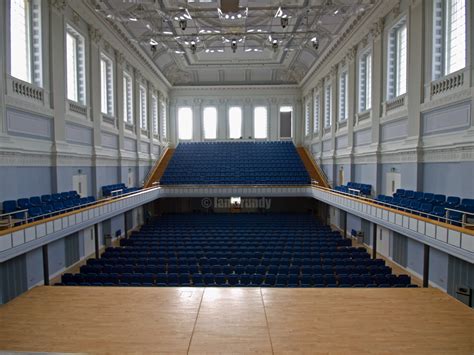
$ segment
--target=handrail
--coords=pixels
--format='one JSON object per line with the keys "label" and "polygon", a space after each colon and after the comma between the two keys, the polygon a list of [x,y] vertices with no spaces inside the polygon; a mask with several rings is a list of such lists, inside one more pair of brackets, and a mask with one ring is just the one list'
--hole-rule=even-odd
{"label": "handrail", "polygon": [[[10,220],[9,228],[22,227],[26,227],[29,223],[38,222],[45,219],[57,217],[61,219],[61,215],[66,214],[71,212],[89,208],[98,205],[111,202],[111,201],[130,196],[131,195],[145,191],[146,189],[142,188],[142,189],[115,196],[112,196],[77,206],[65,208],[59,211],[52,212],[45,214],[33,217],[27,217],[19,221],[12,224]],[[9,230],[7,229],[5,230],[0,230],[0,237],[2,236],[2,232]],[[19,222],[19,227],[14,225]],[[18,213],[21,211],[17,211],[13,213]],[[23,211],[28,211],[27,209]]]}
{"label": "handrail", "polygon": [[160,156],[156,161],[154,166],[148,171],[147,175],[144,180],[144,186],[151,185],[149,180],[150,180],[160,165],[166,154],[170,148],[169,147],[165,147]]}
{"label": "handrail", "polygon": [[27,212],[28,212],[28,209],[22,209],[24,210],[20,210],[7,213],[0,214],[0,220],[3,218],[1,217],[13,215],[18,213]]}
{"label": "handrail", "polygon": [[[417,210],[411,209],[407,207],[404,207],[365,197],[351,194],[336,190],[319,186],[311,186],[314,188],[325,190],[334,194],[344,195],[345,196],[357,200],[362,200],[367,203],[378,206],[383,205],[383,207],[389,208],[397,212],[401,212],[407,214],[411,217],[429,222],[433,222],[435,220],[428,218],[429,217],[434,217],[436,222],[446,224],[451,227],[458,228],[465,230],[466,227],[474,226],[474,224],[466,223],[461,222],[456,220],[452,220],[445,217],[439,217],[439,216]],[[451,224],[456,223],[461,223],[461,227]],[[461,213],[466,214],[471,214],[470,212],[460,211]],[[448,223],[441,221],[440,219],[451,222],[453,223]],[[429,216],[425,218],[424,216]]]}

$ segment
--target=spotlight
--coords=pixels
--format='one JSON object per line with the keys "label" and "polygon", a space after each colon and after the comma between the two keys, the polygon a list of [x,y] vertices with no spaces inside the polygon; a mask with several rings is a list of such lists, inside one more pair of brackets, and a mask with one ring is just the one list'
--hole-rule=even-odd
{"label": "spotlight", "polygon": [[313,37],[311,40],[314,49],[317,50],[319,49],[319,41],[317,37]]}
{"label": "spotlight", "polygon": [[235,53],[237,49],[237,40],[235,39],[233,39],[231,43],[231,48],[233,52],[234,53]]}
{"label": "spotlight", "polygon": [[191,41],[190,44],[191,42],[190,46],[192,53],[195,54],[197,49],[197,47],[195,41]]}
{"label": "spotlight", "polygon": [[151,46],[150,44],[150,49],[153,53],[156,52],[157,48],[158,47],[154,44],[152,44]]}
{"label": "spotlight", "polygon": [[274,52],[276,52],[279,46],[278,47],[278,42],[277,40],[273,40],[272,45],[272,49],[273,47]]}
{"label": "spotlight", "polygon": [[287,17],[282,17],[281,20],[281,24],[282,28],[286,28],[288,25],[289,21]]}
{"label": "spotlight", "polygon": [[180,28],[184,31],[186,30],[187,26],[187,21],[185,20],[180,20],[179,23]]}

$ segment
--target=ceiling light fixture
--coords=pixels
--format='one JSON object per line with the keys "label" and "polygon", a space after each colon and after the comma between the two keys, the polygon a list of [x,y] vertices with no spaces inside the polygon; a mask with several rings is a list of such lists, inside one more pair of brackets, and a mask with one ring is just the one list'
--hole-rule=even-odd
{"label": "ceiling light fixture", "polygon": [[317,37],[316,36],[312,38],[311,41],[314,49],[317,50],[319,49],[319,41]]}
{"label": "ceiling light fixture", "polygon": [[288,26],[289,22],[289,21],[288,17],[281,17],[281,20],[280,18],[282,28],[286,28]]}
{"label": "ceiling light fixture", "polygon": [[180,20],[179,23],[179,25],[181,29],[181,30],[185,31],[187,27],[187,21],[183,19],[184,20]]}
{"label": "ceiling light fixture", "polygon": [[231,46],[231,50],[232,48],[233,53],[236,53],[237,47],[237,41],[236,39],[232,39]]}

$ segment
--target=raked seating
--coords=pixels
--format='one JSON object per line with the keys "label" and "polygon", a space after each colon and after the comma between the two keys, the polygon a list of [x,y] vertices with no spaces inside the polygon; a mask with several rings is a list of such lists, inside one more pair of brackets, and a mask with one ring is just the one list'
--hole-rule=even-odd
{"label": "raked seating", "polygon": [[351,246],[351,241],[315,221],[310,215],[290,214],[263,215],[257,214],[231,214],[197,215],[178,214],[174,215],[165,215],[153,223],[142,227],[140,231],[132,233],[130,239],[122,239],[120,247],[107,248],[100,259],[89,259],[78,274],[63,274],[61,285],[124,286],[155,286],[285,287],[413,287],[407,275],[394,276],[382,259],[371,260],[365,248]]}
{"label": "raked seating", "polygon": [[292,142],[213,142],[211,143],[180,143],[176,149],[160,181],[161,185],[194,184],[204,185],[213,184],[246,185],[306,185],[310,183],[310,178]]}

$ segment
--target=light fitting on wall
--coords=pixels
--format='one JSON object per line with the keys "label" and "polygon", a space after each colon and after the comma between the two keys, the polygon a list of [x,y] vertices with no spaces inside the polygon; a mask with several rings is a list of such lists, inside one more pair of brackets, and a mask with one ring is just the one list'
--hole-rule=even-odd
{"label": "light fitting on wall", "polygon": [[287,17],[282,17],[281,20],[281,24],[282,28],[286,28],[288,26],[289,20]]}
{"label": "light fitting on wall", "polygon": [[186,30],[187,26],[187,21],[185,20],[180,20],[179,23],[180,28],[184,31]]}
{"label": "light fitting on wall", "polygon": [[237,41],[236,39],[232,39],[231,44],[231,48],[234,54],[236,52],[237,48]]}
{"label": "light fitting on wall", "polygon": [[275,38],[272,42],[272,47],[275,53],[276,52],[277,52],[279,45],[278,46],[278,42]]}
{"label": "light fitting on wall", "polygon": [[193,39],[190,43],[190,47],[193,54],[195,54],[197,49],[196,43]]}
{"label": "light fitting on wall", "polygon": [[317,37],[316,36],[312,38],[311,41],[314,49],[317,50],[319,49],[319,41]]}
{"label": "light fitting on wall", "polygon": [[82,173],[82,169],[78,169],[77,171],[80,176]]}

